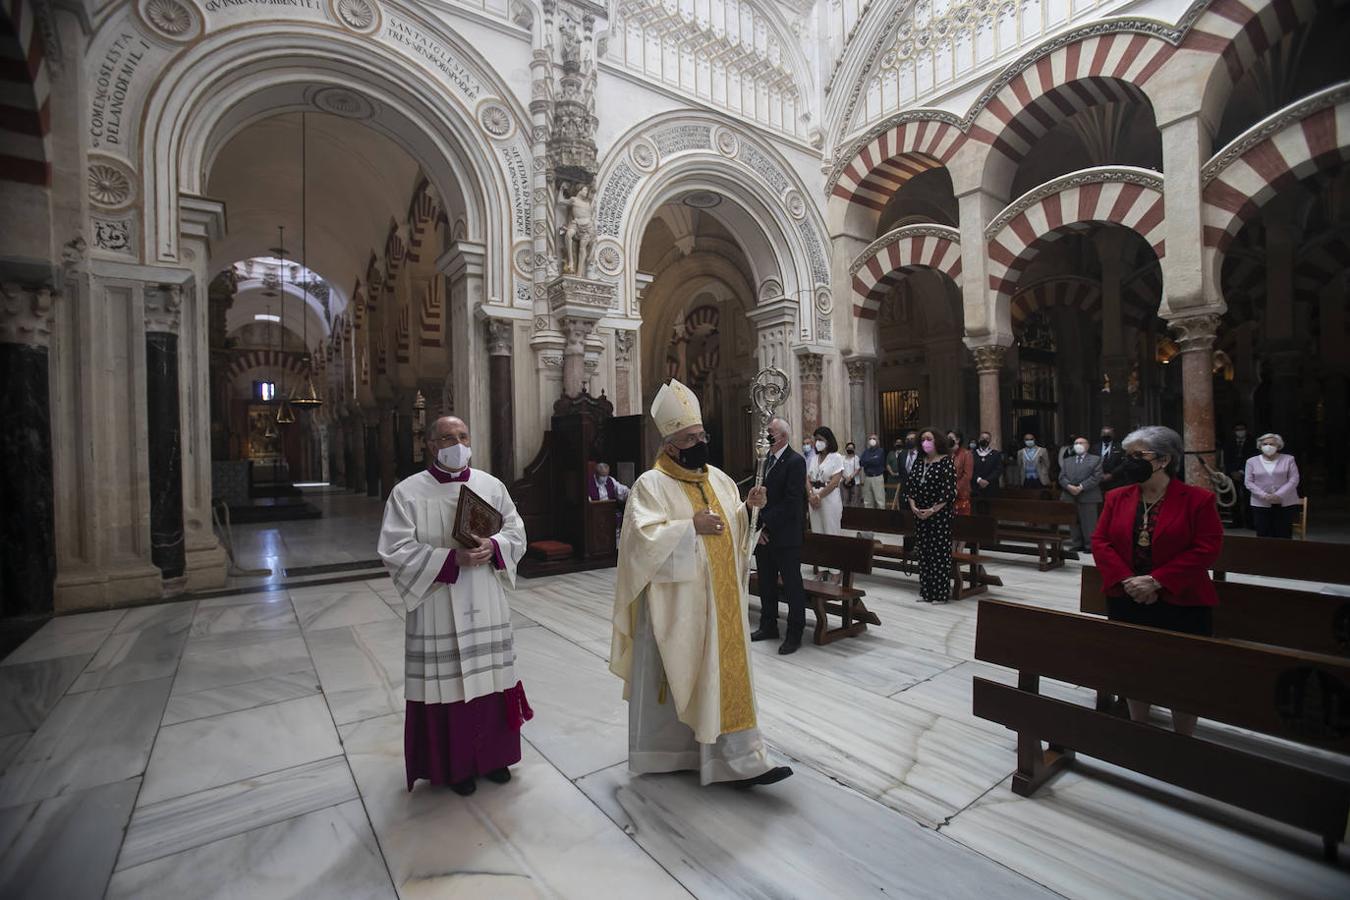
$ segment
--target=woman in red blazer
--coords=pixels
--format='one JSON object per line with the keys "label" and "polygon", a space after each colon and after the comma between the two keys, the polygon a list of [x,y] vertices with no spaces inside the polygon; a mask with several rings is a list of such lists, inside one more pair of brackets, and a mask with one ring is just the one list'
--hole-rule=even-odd
{"label": "woman in red blazer", "polygon": [[[1122,444],[1128,457],[1119,471],[1126,486],[1108,493],[1092,541],[1092,551],[1107,597],[1109,619],[1198,635],[1212,635],[1212,609],[1219,601],[1209,573],[1220,552],[1223,531],[1213,492],[1176,481],[1184,455],[1180,436],[1168,427],[1154,426],[1137,429]],[[1173,711],[1174,728],[1179,734],[1193,734],[1196,716]],[[1149,704],[1130,700],[1131,719],[1147,721]]]}

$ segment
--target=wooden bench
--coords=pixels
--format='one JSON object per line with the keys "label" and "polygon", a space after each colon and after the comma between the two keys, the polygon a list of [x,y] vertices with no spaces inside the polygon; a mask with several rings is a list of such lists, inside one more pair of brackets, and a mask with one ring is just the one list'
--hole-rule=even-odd
{"label": "wooden bench", "polygon": [[[1226,581],[1214,583],[1220,600],[1213,612],[1214,636],[1265,644],[1337,656],[1350,656],[1350,597],[1318,592]],[[1080,588],[1080,612],[1106,616],[1107,606],[1100,570],[1092,566],[1083,566]]]}
{"label": "wooden bench", "polygon": [[975,677],[973,713],[1017,732],[1017,768],[1012,781],[1013,792],[1027,797],[1082,753],[1320,835],[1326,858],[1334,860],[1350,814],[1350,780],[1321,773],[1304,766],[1174,732],[1039,694],[1041,676],[1133,698],[1290,741],[1342,753],[1350,752],[1350,660],[1289,649],[1186,635],[994,600],[980,602],[975,659],[1018,670],[1017,687]]}
{"label": "wooden bench", "polygon": [[[870,574],[873,561],[873,540],[809,533],[804,535],[801,557],[801,563],[839,572],[841,583],[837,584],[817,579],[803,578],[804,590],[807,601],[814,609],[816,622],[813,638],[815,644],[824,645],[845,637],[855,636],[866,630],[868,624],[881,625],[881,620],[862,602],[866,592],[852,585],[854,574]],[[751,573],[749,588],[750,594],[759,595],[758,572]],[[841,625],[831,630],[828,619],[829,614],[840,616]]]}
{"label": "wooden bench", "polygon": [[[997,522],[988,516],[954,516],[953,521],[953,539],[966,544],[967,550],[952,552],[952,599],[957,600],[986,591],[989,585],[1002,586],[1001,578],[987,573],[983,567],[993,559],[980,554],[979,548],[996,540]],[[914,533],[914,517],[908,510],[890,510],[849,507],[844,510],[841,527],[848,530],[895,535],[910,538]],[[914,574],[916,563],[911,557],[911,543],[907,540],[902,544],[887,543],[877,540],[872,567]]]}
{"label": "wooden bench", "polygon": [[996,496],[988,499],[1019,500],[1048,501],[1057,500],[1058,489],[1043,488],[1000,487],[997,492]]}
{"label": "wooden bench", "polygon": [[1068,537],[1067,528],[1077,521],[1077,511],[1073,502],[1042,500],[1013,500],[1000,498],[976,499],[973,507],[975,514],[993,516],[998,522],[998,543],[990,548],[1010,552],[1028,552],[1016,544],[1035,544],[1038,557],[1038,570],[1045,571],[1063,566],[1065,562],[1064,542]]}
{"label": "wooden bench", "polygon": [[1225,534],[1219,559],[1214,566],[1214,579],[1223,581],[1228,573],[1337,584],[1350,584],[1350,544],[1332,542],[1298,541]]}

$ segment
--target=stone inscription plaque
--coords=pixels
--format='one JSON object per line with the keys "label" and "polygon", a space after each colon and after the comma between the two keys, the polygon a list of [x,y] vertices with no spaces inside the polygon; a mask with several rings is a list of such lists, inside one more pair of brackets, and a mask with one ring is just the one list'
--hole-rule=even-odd
{"label": "stone inscription plaque", "polygon": [[134,135],[135,127],[134,109],[140,105],[133,92],[137,89],[137,74],[145,68],[152,46],[148,40],[133,31],[122,31],[114,36],[98,62],[93,74],[94,81],[90,93],[89,131],[91,148],[124,147]]}
{"label": "stone inscription plaque", "polygon": [[438,73],[470,102],[477,101],[484,91],[476,76],[457,58],[453,51],[433,35],[429,34],[411,22],[388,13],[382,35],[383,40],[397,47],[403,52],[417,59]]}

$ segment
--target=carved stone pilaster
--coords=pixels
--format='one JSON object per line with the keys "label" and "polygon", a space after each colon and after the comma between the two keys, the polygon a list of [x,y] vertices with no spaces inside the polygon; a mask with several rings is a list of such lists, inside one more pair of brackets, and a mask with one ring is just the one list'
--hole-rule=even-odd
{"label": "carved stone pilaster", "polygon": [[824,358],[822,354],[805,351],[797,354],[800,381],[804,384],[812,384],[819,385],[823,376],[823,366]]}
{"label": "carved stone pilaster", "polygon": [[45,348],[50,346],[53,288],[46,284],[31,287],[9,282],[0,283],[0,343],[18,344]]}
{"label": "carved stone pilaster", "polygon": [[165,284],[154,288],[147,288],[145,292],[145,328],[147,333],[165,333],[178,335],[181,323],[181,312],[183,303],[181,286]]}
{"label": "carved stone pilaster", "polygon": [[631,330],[617,330],[615,334],[615,361],[616,367],[626,369],[631,365],[632,352],[636,343],[636,332]]}

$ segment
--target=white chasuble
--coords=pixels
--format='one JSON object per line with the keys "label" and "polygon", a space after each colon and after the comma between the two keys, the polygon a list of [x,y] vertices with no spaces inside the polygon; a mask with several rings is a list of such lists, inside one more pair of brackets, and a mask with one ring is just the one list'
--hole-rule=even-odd
{"label": "white chasuble", "polygon": [[[673,703],[674,712],[699,744],[712,745],[723,735],[754,731],[758,760],[764,760],[756,729],[756,714],[749,668],[748,571],[750,537],[748,513],[731,478],[710,465],[704,473],[688,472],[662,454],[654,468],[640,476],[630,491],[621,533],[610,668],[625,681],[625,696],[630,702],[630,720],[636,716],[644,675],[634,665],[653,664],[664,670],[660,703]],[[710,506],[721,514],[729,534],[697,536],[692,519],[696,510]],[[649,626],[659,656],[634,651]]]}
{"label": "white chasuble", "polygon": [[[526,539],[523,523],[504,484],[492,475],[472,469],[467,482],[440,483],[428,470],[409,477],[394,487],[387,501],[378,550],[406,606],[405,696],[409,700],[435,704],[464,701],[514,688],[518,681],[509,606],[503,585],[514,586],[517,563],[525,553]],[[481,535],[495,540],[505,567],[498,571],[492,563],[460,568],[454,585],[435,581],[453,548],[465,552],[451,538],[460,490],[464,484],[503,514],[503,527],[497,535]]]}

